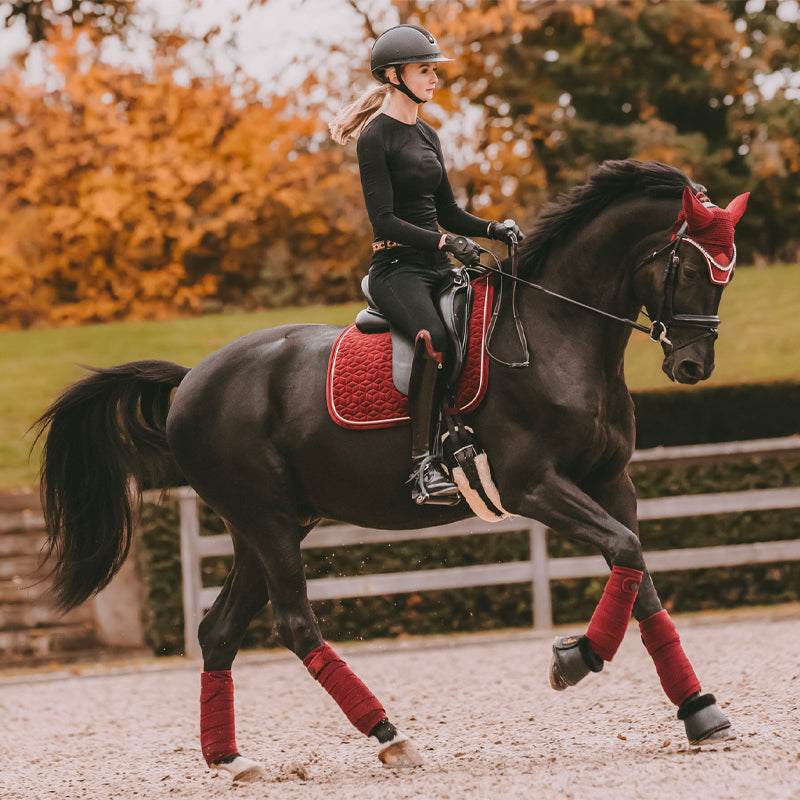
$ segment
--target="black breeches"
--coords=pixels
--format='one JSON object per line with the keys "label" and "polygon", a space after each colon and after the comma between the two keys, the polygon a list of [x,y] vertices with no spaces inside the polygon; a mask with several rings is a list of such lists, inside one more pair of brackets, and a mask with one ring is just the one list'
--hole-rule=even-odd
{"label": "black breeches", "polygon": [[449,362],[450,340],[438,309],[438,297],[442,287],[449,278],[447,272],[451,267],[450,262],[429,266],[404,265],[397,259],[374,260],[369,275],[369,290],[380,311],[398,328],[414,341],[421,330],[428,330],[435,350],[443,354],[445,363]]}

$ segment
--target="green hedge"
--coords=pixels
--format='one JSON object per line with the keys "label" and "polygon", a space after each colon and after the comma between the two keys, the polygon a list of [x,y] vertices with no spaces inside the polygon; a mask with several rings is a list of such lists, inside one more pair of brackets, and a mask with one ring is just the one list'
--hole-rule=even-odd
{"label": "green hedge", "polygon": [[787,436],[800,433],[800,382],[778,382],[773,383],[632,393],[636,409],[637,447],[674,446],[701,443],[711,443]]}
{"label": "green hedge", "polygon": [[[530,586],[522,584],[317,602],[313,605],[327,639],[334,641],[461,631],[477,631],[530,626],[532,617]],[[349,547],[335,551],[305,550],[308,577],[401,571],[529,559],[529,541],[526,531],[423,541]],[[654,577],[665,607],[678,612],[800,600],[800,563],[792,563],[660,573]],[[144,547],[139,548],[148,601],[144,616],[148,643],[157,654],[182,652],[183,632],[177,510],[173,504],[166,508],[146,506],[141,525]],[[641,536],[646,550],[800,538],[800,510],[792,510],[689,518],[641,523]],[[800,485],[800,459],[770,459],[743,464],[694,467],[678,470],[634,470],[639,497],[646,497]],[[555,623],[586,622],[603,591],[604,578],[551,582]],[[274,646],[268,609],[252,622],[244,647]],[[202,563],[203,585],[210,586],[222,584],[231,559],[209,558]],[[594,554],[593,550],[550,533],[548,548],[553,557]],[[223,530],[218,520],[205,509],[200,522],[204,532],[218,533]]]}
{"label": "green hedge", "polygon": [[158,655],[168,655],[183,652],[184,634],[178,502],[172,502],[164,507],[147,503],[143,505],[137,533],[138,539],[135,551],[138,572],[145,590],[142,618],[146,643]]}

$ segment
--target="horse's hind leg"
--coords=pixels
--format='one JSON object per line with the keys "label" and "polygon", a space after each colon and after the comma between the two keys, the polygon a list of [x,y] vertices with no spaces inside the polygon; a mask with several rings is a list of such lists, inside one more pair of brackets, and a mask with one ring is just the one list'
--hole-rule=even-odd
{"label": "horse's hind leg", "polygon": [[300,536],[282,534],[269,540],[269,548],[261,548],[262,559],[268,575],[269,592],[272,605],[275,632],[280,642],[300,658],[310,673],[332,697],[354,726],[365,735],[376,738],[380,745],[379,758],[386,765],[392,767],[413,767],[423,762],[417,749],[388,719],[380,702],[323,638],[316,618],[308,600],[304,569],[299,546]]}
{"label": "horse's hind leg", "polygon": [[243,757],[239,754],[235,739],[234,694],[231,667],[251,619],[267,604],[268,595],[265,571],[256,553],[231,531],[234,543],[234,563],[221,591],[211,608],[200,623],[198,635],[203,655],[204,669],[201,675],[201,744],[204,757],[209,767],[228,771],[236,782],[251,782],[263,778],[264,772],[257,763]]}

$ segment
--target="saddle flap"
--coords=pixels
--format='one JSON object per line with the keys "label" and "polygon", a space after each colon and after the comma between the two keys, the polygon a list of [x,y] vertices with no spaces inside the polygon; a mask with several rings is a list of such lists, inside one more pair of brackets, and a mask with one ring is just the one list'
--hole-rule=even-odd
{"label": "saddle flap", "polygon": [[414,343],[406,336],[395,329],[391,329],[392,355],[392,375],[395,388],[404,396],[408,396],[409,392],[411,371],[414,352]]}
{"label": "saddle flap", "polygon": [[439,309],[446,328],[450,336],[452,351],[451,367],[447,376],[448,384],[452,385],[460,373],[464,364],[469,340],[469,320],[472,301],[472,288],[468,271],[464,269],[453,269],[453,283],[448,283],[441,293],[439,299]]}

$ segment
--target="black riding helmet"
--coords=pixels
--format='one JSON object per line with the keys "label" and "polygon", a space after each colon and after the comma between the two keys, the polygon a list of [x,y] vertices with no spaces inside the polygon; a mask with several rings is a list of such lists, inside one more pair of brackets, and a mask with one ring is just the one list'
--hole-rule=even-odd
{"label": "black riding helmet", "polygon": [[[409,24],[405,24],[391,28],[379,36],[372,48],[370,65],[373,76],[382,83],[387,83],[386,70],[389,66],[400,67],[407,64],[439,62],[449,62],[453,60],[443,56],[436,40],[430,32],[420,26]],[[397,74],[400,90],[418,104],[425,102],[413,94],[405,84],[398,69]]]}

